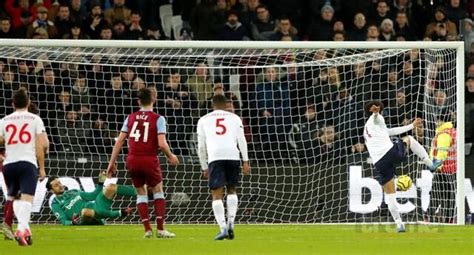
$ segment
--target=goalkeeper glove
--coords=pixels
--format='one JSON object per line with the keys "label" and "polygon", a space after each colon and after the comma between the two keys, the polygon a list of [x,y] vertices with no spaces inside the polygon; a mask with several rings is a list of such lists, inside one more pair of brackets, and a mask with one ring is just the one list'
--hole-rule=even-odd
{"label": "goalkeeper glove", "polygon": [[107,178],[107,173],[104,171],[102,171],[99,175],[98,183],[102,185],[103,185]]}
{"label": "goalkeeper glove", "polygon": [[82,224],[82,220],[80,215],[74,214],[73,213],[72,220],[72,225],[80,225]]}

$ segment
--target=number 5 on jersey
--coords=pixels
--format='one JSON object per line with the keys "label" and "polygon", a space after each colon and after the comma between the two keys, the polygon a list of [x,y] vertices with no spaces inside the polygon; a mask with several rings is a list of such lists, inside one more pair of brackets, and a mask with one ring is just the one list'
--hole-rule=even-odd
{"label": "number 5 on jersey", "polygon": [[216,120],[216,129],[217,127],[216,134],[219,135],[223,135],[225,134],[227,130],[226,126],[222,123],[225,119],[226,118],[219,118],[217,119]]}
{"label": "number 5 on jersey", "polygon": [[[138,142],[142,135],[140,132],[140,128],[138,128],[139,121],[135,121],[133,124],[129,137],[134,138],[134,142]],[[143,127],[143,133],[144,131],[143,140],[142,138],[143,143],[146,143],[148,139],[149,129],[149,122],[144,122],[142,123]]]}

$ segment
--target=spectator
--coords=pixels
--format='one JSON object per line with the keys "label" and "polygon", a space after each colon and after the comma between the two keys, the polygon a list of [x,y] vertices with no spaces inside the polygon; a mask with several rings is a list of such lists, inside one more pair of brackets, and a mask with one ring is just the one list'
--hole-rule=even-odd
{"label": "spectator", "polygon": [[[153,85],[157,87],[158,93],[161,93],[159,92],[164,90],[159,88],[163,86],[164,80],[162,70],[159,60],[155,59],[151,59],[149,62],[147,67],[144,73],[144,77],[147,84]],[[164,97],[160,97],[158,98],[162,98]]]}
{"label": "spectator", "polygon": [[100,34],[101,28],[107,25],[107,21],[103,18],[102,10],[100,4],[94,2],[91,6],[90,16],[85,19],[84,24],[83,31],[87,34],[93,39],[98,39],[100,38]]}
{"label": "spectator", "polygon": [[335,33],[336,32],[341,32],[345,34],[346,33],[345,29],[344,24],[341,20],[336,20],[333,25],[332,31]]}
{"label": "spectator", "polygon": [[57,114],[56,118],[61,119],[65,118],[65,113],[68,111],[78,109],[73,106],[71,98],[71,95],[69,91],[64,89],[58,94],[55,108],[55,112],[56,110]]}
{"label": "spectator", "polygon": [[128,37],[128,33],[127,28],[124,21],[120,20],[116,20],[113,24],[113,38],[116,40],[124,40],[129,39]]}
{"label": "spectator", "polygon": [[334,10],[332,6],[330,5],[324,5],[321,10],[321,14],[320,17],[312,19],[312,21],[308,32],[310,41],[311,40],[320,41],[324,41],[329,40],[330,36],[331,38],[333,27],[332,29],[332,24],[334,16]]}
{"label": "spectator", "polygon": [[147,86],[145,82],[142,78],[138,77],[135,77],[132,82],[131,87],[131,98],[133,99],[138,97],[138,91],[143,88],[146,88]]}
{"label": "spectator", "polygon": [[33,32],[32,39],[49,39],[48,31],[43,28],[37,27],[39,28],[36,28]]}
{"label": "spectator", "polygon": [[17,37],[15,32],[13,30],[11,24],[11,19],[8,17],[2,17],[0,20],[1,24],[0,25],[0,38],[15,38]]}
{"label": "spectator", "polygon": [[237,6],[236,10],[239,11],[240,15],[240,19],[244,26],[249,30],[251,30],[251,23],[256,22],[257,18],[256,8],[261,5],[260,1],[258,0],[246,0],[244,1],[240,0],[241,4],[237,4]]}
{"label": "spectator", "polygon": [[342,149],[342,143],[338,135],[334,126],[328,125],[321,129],[321,133],[316,140],[315,152],[316,162],[325,162],[329,160],[340,162],[345,159],[344,154],[341,149]]}
{"label": "spectator", "polygon": [[464,26],[464,32],[465,50],[466,52],[471,53],[472,51],[472,46],[474,42],[474,34],[473,23],[472,19],[467,18],[463,20]]}
{"label": "spectator", "polygon": [[244,40],[249,40],[249,34],[247,29],[240,21],[239,23],[238,13],[232,10],[228,12],[227,21],[223,27],[220,30],[217,35],[219,40],[231,40],[235,41]]}
{"label": "spectator", "polygon": [[285,16],[282,16],[278,22],[277,29],[270,39],[277,41],[281,41],[283,36],[287,36],[291,37],[291,41],[297,41],[298,39],[298,35],[297,37],[298,32],[296,28],[292,26],[292,24],[289,18]]}
{"label": "spectator", "polygon": [[[372,82],[370,76],[371,75],[365,75],[369,73],[366,67],[366,63],[362,62],[353,65],[350,75],[351,79],[346,79],[345,83],[345,87],[349,88],[351,93],[355,98],[354,100],[359,104],[358,108],[362,110],[364,106],[364,102],[367,102],[372,99],[370,93],[366,93],[367,91],[371,91]],[[362,126],[364,125],[362,122]]]}
{"label": "spectator", "polygon": [[65,5],[60,5],[59,7],[58,14],[54,23],[56,27],[57,31],[57,38],[63,38],[65,34],[69,33],[71,28],[72,22],[70,16],[70,11],[69,6]]}
{"label": "spectator", "polygon": [[388,19],[384,19],[380,27],[380,32],[379,41],[395,41],[395,33],[392,20]]}
{"label": "spectator", "polygon": [[129,21],[129,25],[127,28],[127,39],[136,40],[143,40],[145,37],[145,31],[142,27],[140,23],[141,19],[141,17],[139,13],[135,11],[132,11],[130,17]]}
{"label": "spectator", "polygon": [[90,133],[91,136],[87,138],[88,150],[91,153],[110,153],[112,149],[115,142],[114,138],[108,128],[107,122],[101,117],[96,117],[98,118],[93,118],[91,122]]}
{"label": "spectator", "polygon": [[196,40],[211,40],[215,39],[216,35],[215,25],[215,21],[211,19],[213,11],[213,0],[202,0],[194,9],[191,15],[191,19],[190,21],[191,27],[193,31],[195,41]]}
{"label": "spectator", "polygon": [[113,0],[113,4],[112,8],[106,10],[104,14],[105,19],[109,24],[113,24],[115,21],[119,20],[123,21],[127,24],[129,24],[131,14],[131,10],[129,9],[125,6],[125,0]]}
{"label": "spectator", "polygon": [[357,103],[354,98],[350,93],[349,89],[342,86],[339,89],[338,93],[335,97],[331,102],[332,112],[333,116],[329,122],[333,124],[337,130],[340,130],[339,134],[341,138],[345,139],[351,144],[355,144],[359,135],[357,127],[357,121],[363,118],[363,114],[357,110]]}
{"label": "spectator", "polygon": [[199,63],[196,68],[194,74],[190,76],[187,82],[190,91],[197,100],[198,108],[204,107],[208,98],[212,96],[213,90],[212,82],[212,78],[209,74],[208,66],[204,63]]}
{"label": "spectator", "polygon": [[457,28],[459,29],[458,25],[461,20],[468,17],[466,10],[460,0],[448,0],[448,3],[445,9],[446,18],[456,24]]}
{"label": "spectator", "polygon": [[[34,5],[30,5],[30,0],[19,0],[17,6],[15,0],[7,0],[5,1],[1,1],[5,3],[4,4],[5,10],[11,18],[12,22],[13,30],[15,30],[23,26],[28,26],[33,21],[32,17],[36,17],[36,8]],[[45,7],[50,8],[51,4],[50,0],[42,0]]]}
{"label": "spectator", "polygon": [[175,153],[179,155],[188,155],[190,152],[187,147],[188,134],[191,134],[193,120],[191,113],[191,109],[197,109],[197,102],[194,96],[190,94],[187,86],[181,84],[181,74],[176,70],[172,70],[167,79],[165,86],[165,99],[164,114],[167,118],[169,129],[169,142]]}
{"label": "spectator", "polygon": [[345,34],[342,32],[334,32],[333,36],[332,40],[333,38],[333,41],[345,41]]}
{"label": "spectator", "polygon": [[[213,20],[216,31],[218,31],[228,20],[229,13],[230,7],[227,2],[226,0],[217,0],[215,5],[213,9],[214,9],[213,13],[212,14],[211,20]],[[235,11],[231,11],[234,12],[238,17],[238,13]]]}
{"label": "spectator", "polygon": [[387,1],[388,0],[378,0],[376,4],[376,8],[373,13],[372,11],[371,19],[370,19],[372,23],[377,24],[375,25],[380,26],[382,25],[382,21],[386,19],[391,19],[390,7]]}
{"label": "spectator", "polygon": [[263,5],[261,5],[256,8],[257,15],[257,19],[251,24],[251,30],[252,36],[254,40],[269,40],[274,33],[274,32],[277,28],[277,24],[275,20],[271,17],[270,13],[267,7]]}
{"label": "spectator", "polygon": [[0,94],[1,95],[3,100],[3,104],[0,105],[2,109],[2,116],[10,114],[14,110],[12,104],[12,98],[14,91],[18,90],[19,88],[19,84],[16,76],[17,70],[10,67],[11,68],[6,68],[3,72],[2,76],[2,80],[0,82],[0,86],[2,89],[3,94]]}
{"label": "spectator", "polygon": [[36,13],[37,17],[28,27],[26,37],[28,38],[32,38],[34,29],[38,27],[40,27],[46,29],[48,33],[48,36],[52,38],[56,38],[57,31],[54,23],[53,22],[48,20],[48,11],[45,7],[41,6],[39,6]]}
{"label": "spectator", "polygon": [[396,36],[403,36],[406,40],[411,41],[413,41],[417,39],[416,34],[413,29],[408,22],[407,16],[405,12],[401,11],[397,12],[395,20],[394,28]]}
{"label": "spectator", "polygon": [[445,115],[450,112],[448,108],[449,107],[448,104],[446,92],[445,92],[442,90],[436,90],[433,95],[434,104],[433,105],[434,108],[433,109],[435,112],[435,116]]}
{"label": "spectator", "polygon": [[60,150],[67,153],[69,152],[80,153],[84,152],[84,148],[86,148],[86,137],[90,137],[90,130],[84,122],[79,118],[79,114],[75,111],[67,111],[65,118],[58,121],[58,125],[59,139]]}
{"label": "spectator", "polygon": [[322,10],[324,6],[329,6],[333,8],[333,12],[338,13],[341,11],[342,5],[343,0],[313,0],[308,2],[310,11],[312,17],[320,17],[322,14]]}
{"label": "spectator", "polygon": [[90,94],[85,74],[80,74],[76,79],[72,88],[71,91],[72,100],[73,104],[78,106],[81,110],[81,112],[85,113],[89,113],[92,111]]}
{"label": "spectator", "polygon": [[369,25],[367,29],[367,41],[379,41],[380,35],[379,29],[374,23],[373,25]]}
{"label": "spectator", "polygon": [[81,4],[81,0],[70,0],[70,18],[71,22],[78,24],[81,24],[87,16],[87,12],[85,6]]}
{"label": "spectator", "polygon": [[441,38],[445,36],[447,37],[451,37],[455,38],[457,35],[457,31],[455,23],[447,19],[444,8],[440,7],[435,10],[433,22],[429,23],[426,29],[425,37],[433,38],[438,39],[436,38]]}
{"label": "spectator", "polygon": [[134,68],[130,66],[127,66],[121,69],[121,75],[123,83],[123,88],[127,90],[131,88],[133,80],[135,79],[136,75],[135,69]]}
{"label": "spectator", "polygon": [[[409,125],[415,117],[414,112],[407,101],[407,96],[403,90],[396,91],[396,96],[394,100],[390,100],[390,103],[386,110],[388,118],[389,126],[395,127],[400,126]],[[411,103],[416,104],[416,102],[412,102],[408,101]]]}
{"label": "spectator", "polygon": [[82,31],[81,25],[77,23],[73,23],[71,26],[70,32],[68,34],[64,35],[63,39],[76,39],[74,40],[83,39],[90,39],[90,37]]}
{"label": "spectator", "polygon": [[112,27],[110,25],[106,25],[102,27],[101,26],[100,33],[100,39],[103,40],[109,40],[113,39],[113,34]]}
{"label": "spectator", "polygon": [[286,156],[279,154],[285,151],[286,145],[286,135],[291,127],[291,118],[290,97],[288,84],[280,82],[277,71],[275,67],[268,67],[265,69],[264,80],[262,83],[257,84],[256,91],[258,108],[260,117],[259,120],[260,134],[263,152],[267,152],[265,156],[274,156],[274,158],[283,158]]}
{"label": "spectator", "polygon": [[291,97],[290,105],[292,109],[290,114],[295,117],[292,119],[298,118],[304,111],[307,105],[305,92],[306,90],[306,84],[304,75],[304,71],[299,70],[303,68],[297,66],[294,60],[290,60],[285,62],[286,66],[286,70],[285,74],[281,78],[281,82],[287,84],[290,92],[290,99]]}
{"label": "spectator", "polygon": [[203,116],[208,113],[213,111],[213,103],[212,105],[213,96],[218,95],[225,95],[225,93],[224,86],[220,80],[218,80],[214,82],[214,85],[212,89],[213,91],[213,93],[206,99],[205,106],[200,109],[200,116]]}
{"label": "spectator", "polygon": [[300,118],[293,125],[288,135],[288,139],[290,147],[293,151],[290,154],[295,161],[303,163],[305,161],[306,164],[311,164],[315,162],[314,149],[316,145],[314,137],[315,138],[320,127],[320,120],[318,117],[318,113],[314,104],[310,103],[305,108],[304,114],[297,116]]}
{"label": "spectator", "polygon": [[466,77],[469,78],[474,78],[474,63],[472,64],[470,64],[467,69],[467,72]]}
{"label": "spectator", "polygon": [[469,77],[466,79],[465,86],[465,100],[466,104],[465,108],[466,132],[466,141],[470,142],[474,142],[474,77]]}
{"label": "spectator", "polygon": [[[142,25],[144,29],[152,27],[157,28],[160,23],[159,10],[160,6],[165,3],[163,1],[149,0],[142,0],[133,2],[137,2],[138,7],[131,9],[137,10],[142,18]],[[190,16],[186,15],[195,4],[188,1],[174,1],[172,3],[170,2],[173,6],[173,13],[181,14],[183,18],[183,23],[188,21]],[[176,10],[179,4],[183,4],[182,9]],[[187,2],[187,5],[183,5]]]}
{"label": "spectator", "polygon": [[20,24],[18,27],[14,28],[14,30],[16,34],[19,38],[26,38],[26,35],[28,27],[33,21],[33,17],[30,11],[24,11],[21,13],[20,20]]}
{"label": "spectator", "polygon": [[354,27],[349,31],[348,35],[350,40],[357,41],[366,41],[367,32],[366,21],[365,15],[362,13],[357,13],[354,17],[353,23]]}
{"label": "spectator", "polygon": [[125,110],[129,107],[126,107],[132,105],[131,96],[128,89],[124,89],[123,84],[122,77],[120,73],[114,73],[110,81],[109,89],[105,92],[106,104],[102,107],[106,108],[99,112],[107,113],[107,120],[110,125],[109,127],[113,130],[119,130],[119,123],[123,123],[123,122],[127,113],[130,113]]}

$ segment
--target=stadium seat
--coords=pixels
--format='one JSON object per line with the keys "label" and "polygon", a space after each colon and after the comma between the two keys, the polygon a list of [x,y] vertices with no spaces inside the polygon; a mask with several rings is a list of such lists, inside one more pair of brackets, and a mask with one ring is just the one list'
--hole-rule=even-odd
{"label": "stadium seat", "polygon": [[174,15],[176,16],[172,16],[171,21],[171,25],[173,32],[174,38],[175,40],[179,40],[180,38],[180,33],[183,26],[183,21],[181,15]]}

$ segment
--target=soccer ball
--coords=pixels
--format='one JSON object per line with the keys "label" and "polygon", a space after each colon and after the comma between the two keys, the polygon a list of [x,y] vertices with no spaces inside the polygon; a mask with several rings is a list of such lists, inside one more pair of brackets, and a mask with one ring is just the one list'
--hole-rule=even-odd
{"label": "soccer ball", "polygon": [[407,175],[402,175],[397,178],[396,186],[397,184],[397,190],[400,191],[406,191],[410,189],[412,185],[412,179]]}

